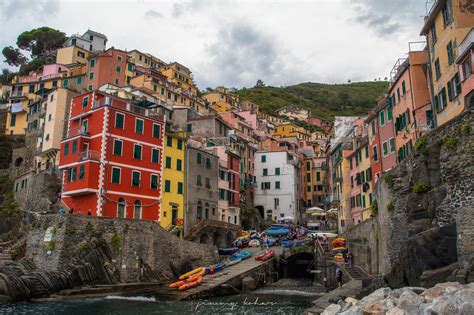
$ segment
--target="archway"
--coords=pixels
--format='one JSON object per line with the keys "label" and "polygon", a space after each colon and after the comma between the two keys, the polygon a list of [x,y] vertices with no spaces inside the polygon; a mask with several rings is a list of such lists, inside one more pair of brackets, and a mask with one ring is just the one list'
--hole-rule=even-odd
{"label": "archway", "polygon": [[286,260],[285,273],[287,277],[292,278],[313,278],[313,275],[309,271],[312,267],[314,270],[314,266],[312,266],[314,258],[314,253],[310,252],[299,252],[289,256]]}
{"label": "archway", "polygon": [[126,210],[125,212],[126,206],[126,202],[124,198],[119,198],[117,205],[117,218],[125,218],[126,216]]}
{"label": "archway", "polygon": [[142,207],[141,202],[140,200],[136,200],[134,204],[134,219],[141,219],[142,217]]}
{"label": "archway", "polygon": [[19,167],[21,166],[23,162],[23,158],[21,157],[19,157],[15,160],[14,165],[15,167]]}
{"label": "archway", "polygon": [[265,219],[264,207],[262,206],[255,206],[255,207],[259,212],[262,219]]}

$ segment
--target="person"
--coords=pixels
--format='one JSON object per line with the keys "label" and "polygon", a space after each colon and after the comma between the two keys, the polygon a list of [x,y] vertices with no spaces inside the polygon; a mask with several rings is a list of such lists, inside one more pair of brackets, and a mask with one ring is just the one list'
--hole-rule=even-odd
{"label": "person", "polygon": [[264,239],[265,238],[260,237],[259,240],[260,246],[262,251],[264,248],[264,243],[263,245]]}
{"label": "person", "polygon": [[353,256],[351,251],[348,252],[348,257],[349,267],[352,267],[353,263]]}
{"label": "person", "polygon": [[73,208],[70,208],[69,213],[70,214],[74,214],[74,212]]}
{"label": "person", "polygon": [[88,209],[87,215],[90,216],[92,215],[91,211],[92,210]]}
{"label": "person", "polygon": [[343,274],[342,270],[338,267],[336,270],[336,279],[338,283],[338,287],[341,287],[342,286],[342,282]]}
{"label": "person", "polygon": [[64,215],[65,211],[63,207],[61,206],[59,210],[60,215]]}

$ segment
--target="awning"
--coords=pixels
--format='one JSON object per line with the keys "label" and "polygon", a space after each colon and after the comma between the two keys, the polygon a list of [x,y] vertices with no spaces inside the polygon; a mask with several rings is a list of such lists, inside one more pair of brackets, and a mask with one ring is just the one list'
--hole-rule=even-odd
{"label": "awning", "polygon": [[16,113],[24,111],[23,106],[22,108],[22,103],[20,102],[16,103],[12,103],[11,106],[11,113]]}

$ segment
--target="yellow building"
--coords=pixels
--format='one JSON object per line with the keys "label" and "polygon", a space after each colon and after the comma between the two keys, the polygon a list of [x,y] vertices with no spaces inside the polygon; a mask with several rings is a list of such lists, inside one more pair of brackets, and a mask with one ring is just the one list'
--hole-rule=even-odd
{"label": "yellow building", "polygon": [[336,182],[338,182],[337,188],[340,192],[339,217],[339,221],[343,220],[345,224],[342,230],[345,230],[349,226],[353,225],[353,222],[351,212],[351,205],[350,201],[351,197],[350,169],[350,161],[348,158],[352,151],[343,150],[343,159],[342,157],[340,172],[336,178]]}
{"label": "yellow building", "polygon": [[172,82],[176,84],[184,90],[191,91],[195,96],[197,93],[197,88],[194,84],[192,74],[189,68],[188,68],[183,65],[176,62],[173,62],[166,66],[161,70],[163,74],[169,78]]}
{"label": "yellow building", "polygon": [[63,48],[57,50],[56,61],[56,63],[64,65],[75,63],[87,64],[87,58],[89,57],[90,53],[90,52],[75,45]]}
{"label": "yellow building", "polygon": [[372,193],[372,177],[370,156],[368,142],[359,149],[361,153],[359,154],[362,158],[358,165],[358,169],[361,179],[361,184],[362,208],[361,212],[362,216],[362,222],[370,218],[372,213],[371,209],[371,205],[373,200]]}
{"label": "yellow building", "polygon": [[210,107],[214,109],[219,112],[228,111],[232,108],[240,108],[240,100],[239,96],[234,94],[228,89],[224,87],[218,87],[210,92],[204,94],[203,99],[212,105]]}
{"label": "yellow building", "polygon": [[437,0],[434,4],[425,20],[421,35],[425,35],[427,39],[429,57],[430,77],[430,87],[435,111],[437,126],[444,124],[458,115],[462,112],[465,106],[463,98],[461,96],[461,87],[460,76],[456,65],[455,60],[458,55],[458,45],[465,37],[474,25],[474,14],[467,9],[471,0],[465,0],[453,1],[451,0]]}
{"label": "yellow building", "polygon": [[185,159],[186,139],[179,134],[166,133],[165,138],[163,158],[162,199],[162,205],[161,209],[162,213],[160,223],[162,227],[171,231],[173,229],[178,232],[181,237],[183,236],[185,197],[185,173],[186,163]]}
{"label": "yellow building", "polygon": [[304,128],[300,127],[297,126],[289,122],[284,122],[286,123],[282,123],[275,126],[274,136],[283,137],[295,137],[299,140],[304,140],[309,141],[311,137],[311,133],[310,135]]}

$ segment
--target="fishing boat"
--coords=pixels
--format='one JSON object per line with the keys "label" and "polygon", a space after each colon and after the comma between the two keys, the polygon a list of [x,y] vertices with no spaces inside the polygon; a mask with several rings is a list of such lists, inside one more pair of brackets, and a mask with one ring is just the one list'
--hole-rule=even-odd
{"label": "fishing boat", "polygon": [[203,280],[203,276],[199,275],[199,276],[192,278],[189,280],[193,279],[193,281],[191,281],[180,286],[179,286],[178,290],[182,291],[195,287],[199,286],[202,282]]}
{"label": "fishing boat", "polygon": [[179,275],[179,280],[183,280],[198,273],[203,271],[204,269],[204,267],[199,267],[180,276]]}
{"label": "fishing boat", "polygon": [[252,256],[252,252],[248,251],[243,251],[245,252],[240,252],[233,255],[232,257],[234,257],[238,259],[239,257],[242,261],[243,260],[247,259]]}
{"label": "fishing boat", "polygon": [[275,251],[273,250],[268,250],[259,255],[255,257],[255,259],[261,261],[265,261],[275,256]]}
{"label": "fishing boat", "polygon": [[231,255],[239,251],[239,248],[235,247],[230,247],[232,248],[220,248],[218,249],[219,255]]}

